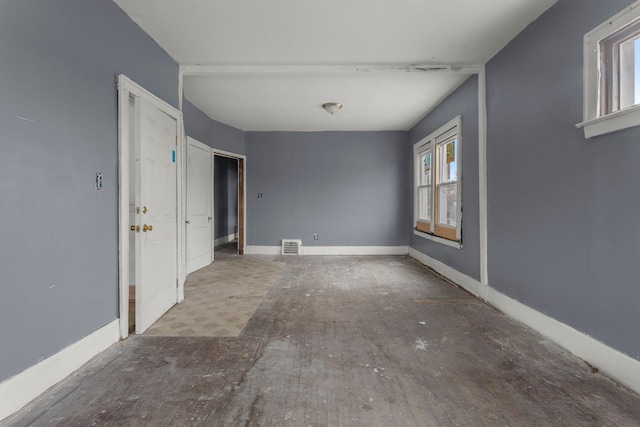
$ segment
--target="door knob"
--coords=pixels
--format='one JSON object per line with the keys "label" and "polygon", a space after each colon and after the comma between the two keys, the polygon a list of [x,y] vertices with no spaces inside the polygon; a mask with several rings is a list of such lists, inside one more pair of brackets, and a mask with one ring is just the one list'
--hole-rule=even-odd
{"label": "door knob", "polygon": [[184,221],[187,223],[185,224],[189,224],[192,222],[189,220]]}
{"label": "door knob", "polygon": [[143,214],[146,214],[148,211],[147,207],[145,205],[142,210]]}
{"label": "door knob", "polygon": [[131,231],[134,231],[138,232],[140,231],[140,227],[139,226],[131,225],[131,228],[130,226]]}
{"label": "door knob", "polygon": [[143,230],[144,232],[148,231],[152,231],[153,230],[153,226],[152,225],[148,225],[144,224],[143,226]]}
{"label": "door knob", "polygon": [[211,223],[212,218],[210,215],[208,218],[209,223],[210,221]]}

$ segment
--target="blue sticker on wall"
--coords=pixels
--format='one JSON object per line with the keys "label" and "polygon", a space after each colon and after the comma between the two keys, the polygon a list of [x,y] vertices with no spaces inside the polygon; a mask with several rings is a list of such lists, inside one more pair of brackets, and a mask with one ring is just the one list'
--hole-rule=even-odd
{"label": "blue sticker on wall", "polygon": [[175,163],[176,161],[176,151],[174,150],[172,150],[172,162]]}

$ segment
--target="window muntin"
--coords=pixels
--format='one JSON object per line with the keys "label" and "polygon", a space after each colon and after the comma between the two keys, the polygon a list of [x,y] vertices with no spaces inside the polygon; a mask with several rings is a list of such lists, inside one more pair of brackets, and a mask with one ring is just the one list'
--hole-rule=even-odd
{"label": "window muntin", "polygon": [[416,230],[454,241],[460,241],[461,231],[461,183],[459,179],[461,136],[461,118],[457,117],[430,135],[419,142],[414,146],[415,170],[416,177],[415,182],[415,226]]}

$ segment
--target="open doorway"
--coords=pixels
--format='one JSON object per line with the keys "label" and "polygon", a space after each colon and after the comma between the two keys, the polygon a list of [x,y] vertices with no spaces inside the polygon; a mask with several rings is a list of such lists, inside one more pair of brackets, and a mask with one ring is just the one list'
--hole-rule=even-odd
{"label": "open doorway", "polygon": [[244,254],[245,243],[244,228],[245,214],[244,210],[245,202],[245,175],[244,170],[245,160],[244,156],[214,150],[214,251],[231,253]]}

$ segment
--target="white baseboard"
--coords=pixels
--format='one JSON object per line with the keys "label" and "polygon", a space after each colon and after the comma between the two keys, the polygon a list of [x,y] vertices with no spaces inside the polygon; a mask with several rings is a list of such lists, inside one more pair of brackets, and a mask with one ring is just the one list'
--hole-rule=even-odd
{"label": "white baseboard", "polygon": [[501,293],[493,288],[489,288],[488,302],[506,314],[518,321],[525,324],[555,342],[591,365],[596,367],[606,375],[640,394],[640,362],[621,352],[571,327],[521,303]]}
{"label": "white baseboard", "polygon": [[476,296],[480,296],[481,285],[479,281],[468,276],[441,262],[410,247],[409,250],[409,255],[423,264],[431,268],[449,279],[471,293]]}
{"label": "white baseboard", "polygon": [[281,251],[281,246],[247,246],[245,253],[249,255],[280,255]]}
{"label": "white baseboard", "polygon": [[39,363],[12,377],[0,383],[0,421],[20,409],[25,405],[81,367],[87,362],[114,343],[119,340],[119,320],[117,319]]}
{"label": "white baseboard", "polygon": [[224,236],[214,240],[214,247],[220,246],[221,245],[232,241],[236,239],[237,237],[236,233],[233,233],[226,236]]}
{"label": "white baseboard", "polygon": [[512,318],[526,325],[569,351],[598,369],[603,373],[634,391],[640,394],[640,361],[633,358],[573,328],[515,300],[490,287],[486,290],[482,290],[479,282],[436,260],[412,248],[408,248],[410,256],[433,269],[475,295],[486,294],[486,301]]}
{"label": "white baseboard", "polygon": [[301,255],[408,255],[408,246],[301,246]]}
{"label": "white baseboard", "polygon": [[[303,246],[300,247],[301,255],[407,255],[409,251],[407,246]],[[247,246],[246,254],[273,255],[281,255],[281,246]]]}

